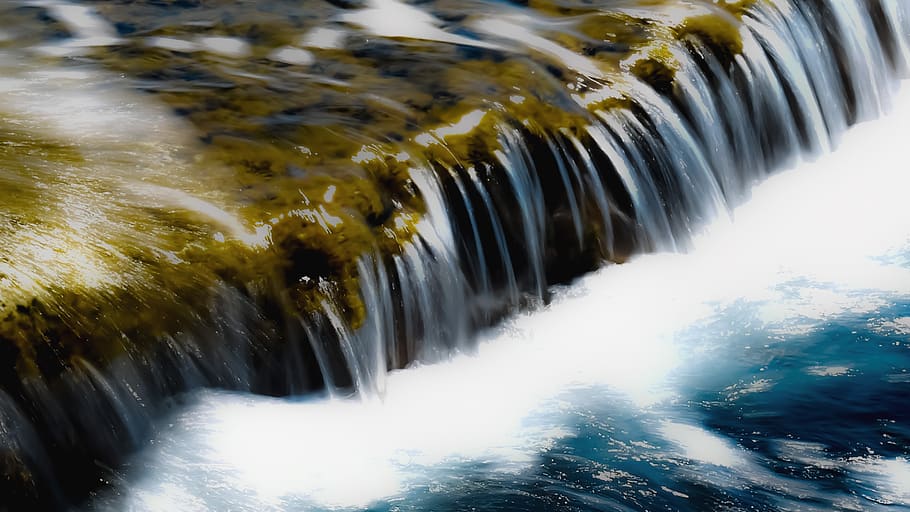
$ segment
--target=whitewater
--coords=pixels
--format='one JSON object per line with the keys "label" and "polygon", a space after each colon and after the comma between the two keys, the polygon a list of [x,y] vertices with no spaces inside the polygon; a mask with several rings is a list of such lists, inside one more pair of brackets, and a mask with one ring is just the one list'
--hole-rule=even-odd
{"label": "whitewater", "polygon": [[91,510],[442,510],[655,510],[870,510],[910,504],[910,305],[910,177],[905,149],[910,127],[910,90],[905,84],[886,118],[854,126],[836,151],[777,174],[753,188],[750,199],[696,236],[691,251],[638,256],[626,264],[609,266],[558,289],[551,304],[519,314],[482,334],[476,349],[437,364],[419,365],[390,373],[383,395],[371,398],[314,395],[282,399],[205,389],[177,397],[151,440],[90,503]]}

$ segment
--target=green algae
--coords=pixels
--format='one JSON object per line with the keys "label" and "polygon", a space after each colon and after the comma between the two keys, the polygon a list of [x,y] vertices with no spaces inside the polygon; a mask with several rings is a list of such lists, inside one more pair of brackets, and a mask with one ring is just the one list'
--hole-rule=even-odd
{"label": "green algae", "polygon": [[743,45],[739,31],[740,27],[735,18],[726,18],[715,15],[701,15],[687,18],[683,23],[674,30],[676,37],[681,40],[689,36],[696,36],[722,59],[729,61],[733,56],[742,53]]}

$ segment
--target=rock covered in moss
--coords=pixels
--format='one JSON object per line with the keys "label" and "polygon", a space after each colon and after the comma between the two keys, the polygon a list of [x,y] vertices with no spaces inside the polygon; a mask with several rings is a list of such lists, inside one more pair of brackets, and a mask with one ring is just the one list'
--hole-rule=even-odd
{"label": "rock covered in moss", "polygon": [[[606,260],[623,261],[635,248],[635,216],[628,193],[602,153],[585,155],[604,170],[609,206],[579,192],[595,183],[562,183],[556,152],[580,165],[584,157],[576,146],[594,147],[587,129],[602,111],[635,109],[633,76],[672,97],[679,64],[672,53],[693,37],[728,59],[742,50],[737,21],[751,2],[689,2],[681,17],[660,16],[677,2],[643,2],[640,9],[608,9],[579,1],[532,1],[525,10],[540,41],[477,32],[489,2],[436,1],[422,4],[442,32],[489,43],[472,45],[430,38],[379,37],[340,16],[360,3],[146,1],[87,2],[115,26],[119,41],[109,46],[80,48],[66,62],[100,67],[116,74],[185,121],[196,142],[178,150],[161,152],[140,140],[134,146],[93,148],[23,129],[16,119],[0,116],[1,193],[0,234],[8,244],[0,252],[0,389],[36,419],[42,406],[34,397],[71,397],[90,389],[107,397],[98,411],[151,399],[130,387],[109,388],[104,377],[125,361],[140,369],[165,358],[172,367],[198,366],[201,383],[234,384],[223,368],[205,367],[206,354],[235,331],[267,342],[244,347],[254,371],[286,352],[279,346],[298,334],[281,319],[317,316],[330,307],[352,331],[362,327],[373,313],[364,303],[361,262],[394,260],[407,246],[421,243],[419,228],[429,212],[414,173],[434,174],[445,198],[473,198],[502,223],[475,227],[477,239],[494,248],[484,261],[471,261],[470,248],[460,247],[468,275],[483,264],[490,283],[470,282],[474,289],[491,286],[490,294],[535,290],[532,261],[505,152],[515,150],[508,138],[519,138],[536,173],[545,212],[545,281],[568,280]],[[29,487],[31,462],[0,446],[2,473],[18,487]],[[225,290],[247,307],[242,327],[214,318]],[[66,27],[36,6],[15,16],[48,16],[42,40],[69,37]],[[157,175],[136,164],[135,153],[160,155]],[[169,393],[183,388],[176,370],[154,385]],[[469,213],[454,207],[449,214],[456,227],[468,232]],[[583,66],[568,65],[560,51],[578,56]],[[488,204],[464,184],[488,191]],[[88,435],[73,418],[71,434]],[[111,437],[129,439],[121,424]],[[602,236],[611,226],[617,235],[608,243]],[[67,207],[83,224],[67,222]],[[62,415],[80,415],[71,403]],[[47,428],[56,417],[41,418]],[[576,219],[586,221],[576,233]]]}

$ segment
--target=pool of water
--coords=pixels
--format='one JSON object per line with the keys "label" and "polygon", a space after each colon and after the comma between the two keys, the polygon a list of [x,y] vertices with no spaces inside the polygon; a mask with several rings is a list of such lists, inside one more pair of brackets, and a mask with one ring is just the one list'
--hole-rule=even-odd
{"label": "pool of water", "polygon": [[836,153],[778,175],[753,190],[753,198],[699,238],[690,254],[655,254],[601,270],[561,289],[548,307],[517,316],[485,334],[476,351],[442,363],[393,372],[384,395],[377,399],[309,397],[282,399],[208,390],[178,397],[152,441],[95,496],[88,508],[98,510],[870,510],[910,507],[910,270],[910,209],[905,199],[908,179],[902,142],[910,131],[910,95],[905,87],[890,118],[854,127]]}

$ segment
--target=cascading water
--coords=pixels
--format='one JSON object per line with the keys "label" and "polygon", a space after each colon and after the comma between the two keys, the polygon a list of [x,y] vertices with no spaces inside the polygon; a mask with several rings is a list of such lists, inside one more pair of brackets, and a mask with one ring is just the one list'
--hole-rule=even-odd
{"label": "cascading water", "polygon": [[549,300],[552,287],[608,262],[623,262],[637,252],[687,249],[700,229],[744,200],[753,184],[784,166],[831,150],[849,126],[885,112],[910,59],[910,6],[900,0],[685,2],[534,2],[525,7],[504,2],[342,2],[180,3],[33,0],[0,6],[0,126],[3,136],[0,284],[4,323],[0,336],[0,468],[7,500],[54,508],[78,498],[150,434],[169,396],[203,386],[284,395],[324,388],[335,397],[355,393],[366,402],[384,396],[388,371],[474,349],[473,334],[519,308],[539,308]]}

